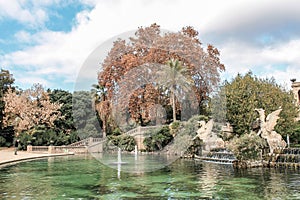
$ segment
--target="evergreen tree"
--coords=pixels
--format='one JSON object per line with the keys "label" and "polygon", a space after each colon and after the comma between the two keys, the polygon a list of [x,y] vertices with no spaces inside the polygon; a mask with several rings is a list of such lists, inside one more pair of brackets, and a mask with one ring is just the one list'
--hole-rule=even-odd
{"label": "evergreen tree", "polygon": [[69,92],[64,90],[58,89],[56,89],[52,91],[49,91],[49,95],[51,103],[55,103],[62,104],[61,108],[58,110],[60,111],[63,118],[58,119],[54,122],[57,129],[59,129],[63,131],[71,131],[75,130],[75,128],[73,120],[72,99],[72,94]]}
{"label": "evergreen tree", "polygon": [[3,99],[3,98],[5,94],[12,85],[14,82],[14,80],[12,74],[10,74],[8,70],[1,69],[0,74],[0,126],[1,130],[3,127],[3,123],[4,113],[5,103]]}
{"label": "evergreen tree", "polygon": [[1,69],[0,74],[0,146],[9,146],[11,145],[13,141],[13,137],[14,133],[13,127],[4,127],[3,122],[4,115],[5,103],[3,99],[4,95],[5,95],[9,88],[11,88],[14,82],[14,79],[12,74],[7,70]]}
{"label": "evergreen tree", "polygon": [[259,79],[250,72],[243,76],[239,74],[230,82],[226,82],[224,87],[226,96],[226,117],[233,127],[236,134],[240,135],[250,132],[252,123],[259,117],[257,111],[256,113],[255,108],[261,108],[265,110],[266,116],[280,107],[282,108],[282,112],[280,114],[280,118],[275,128],[278,133],[285,137],[287,133],[289,133],[294,126],[294,120],[297,115],[297,110],[294,103],[294,99],[292,93],[286,90],[276,83],[274,79]]}

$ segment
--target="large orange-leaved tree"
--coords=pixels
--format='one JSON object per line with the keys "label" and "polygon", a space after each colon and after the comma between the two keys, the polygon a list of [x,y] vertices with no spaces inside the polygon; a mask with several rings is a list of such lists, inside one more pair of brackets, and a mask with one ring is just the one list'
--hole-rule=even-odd
{"label": "large orange-leaved tree", "polygon": [[[114,103],[122,104],[129,116],[125,119],[129,118],[141,124],[151,121],[150,110],[158,104],[166,108],[171,107],[172,119],[176,121],[176,115],[180,115],[182,109],[179,102],[180,96],[173,95],[175,88],[181,90],[188,86],[191,91],[195,94],[200,112],[208,97],[220,80],[220,72],[225,70],[224,65],[220,61],[218,49],[211,45],[204,49],[199,39],[197,31],[192,27],[188,26],[177,32],[162,32],[158,24],[153,24],[148,27],[141,27],[136,31],[135,36],[125,40],[120,39],[116,40],[102,64],[101,69],[98,75],[98,85],[106,89],[106,101],[113,105]],[[141,73],[133,73],[132,71],[146,65],[153,75],[164,71],[173,71],[169,69],[175,69],[181,73],[184,72],[181,81],[189,80],[184,84],[180,84],[185,87],[178,87],[173,81],[155,81],[151,83],[147,82],[143,84],[135,84],[140,77]],[[113,98],[123,92],[128,93],[130,97],[128,101],[117,101]],[[122,84],[127,75],[127,85],[137,85],[138,87],[128,87],[124,89]],[[108,108],[103,115],[110,115],[113,106],[106,107]],[[154,71],[159,69],[160,72]],[[159,64],[159,68],[155,67]]]}

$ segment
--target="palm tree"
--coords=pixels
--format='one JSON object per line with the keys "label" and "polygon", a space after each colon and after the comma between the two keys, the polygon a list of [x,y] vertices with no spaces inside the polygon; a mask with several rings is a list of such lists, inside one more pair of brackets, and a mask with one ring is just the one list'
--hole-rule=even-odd
{"label": "palm tree", "polygon": [[93,96],[93,100],[97,103],[102,102],[100,101],[104,101],[106,100],[107,92],[104,86],[100,86],[99,84],[93,84],[92,86],[93,88],[91,90]]}
{"label": "palm tree", "polygon": [[170,92],[170,97],[172,106],[173,114],[173,122],[177,121],[176,120],[176,93],[178,94],[181,92],[187,92],[191,91],[191,86],[193,82],[193,80],[187,75],[188,71],[186,67],[183,67],[182,63],[179,60],[175,59],[170,59],[166,64],[167,67],[163,67],[162,71],[159,71],[160,75],[157,82],[167,88]]}
{"label": "palm tree", "polygon": [[108,124],[110,106],[109,102],[107,99],[107,91],[105,87],[98,84],[94,84],[92,85],[93,89],[91,89],[92,95],[93,95],[93,99],[94,107],[99,117],[102,121],[103,137],[104,138],[106,137],[107,127],[107,122]]}

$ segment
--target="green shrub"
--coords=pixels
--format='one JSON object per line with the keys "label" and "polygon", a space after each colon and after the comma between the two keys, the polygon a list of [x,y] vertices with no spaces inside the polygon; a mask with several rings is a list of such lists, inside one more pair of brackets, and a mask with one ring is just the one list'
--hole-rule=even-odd
{"label": "green shrub", "polygon": [[172,130],[176,129],[180,126],[180,122],[178,121],[173,122],[171,124],[171,128]]}
{"label": "green shrub", "polygon": [[24,132],[20,133],[18,140],[19,139],[20,141],[20,148],[21,150],[25,150],[27,149],[27,145],[31,144],[31,142],[32,142],[34,138],[30,135],[25,132]]}
{"label": "green shrub", "polygon": [[290,140],[292,144],[290,145],[296,146],[294,147],[299,146],[300,146],[300,121],[298,121],[298,122],[293,125],[295,126],[293,126],[291,131],[288,132],[290,139]]}
{"label": "green shrub", "polygon": [[113,137],[114,136],[118,136],[121,135],[121,131],[120,128],[115,128],[112,132]]}
{"label": "green shrub", "polygon": [[151,136],[144,139],[144,142],[143,142],[147,151],[152,151],[161,150],[173,140],[173,137],[168,126],[164,126],[156,132],[154,132]]}
{"label": "green shrub", "polygon": [[261,151],[267,146],[266,140],[260,137],[255,134],[244,134],[239,137],[236,137],[232,139],[229,143],[228,148],[232,151],[233,151],[238,160],[259,160]]}
{"label": "green shrub", "polygon": [[66,145],[79,141],[80,139],[77,131],[73,131],[69,133],[66,133],[62,131],[53,129],[42,125],[39,125],[27,131],[22,132],[19,136],[20,141],[21,149],[26,149],[28,144],[30,144],[34,146],[46,146],[53,145],[57,146]]}
{"label": "green shrub", "polygon": [[0,145],[1,147],[6,145],[6,139],[4,137],[0,136]]}
{"label": "green shrub", "polygon": [[[2,145],[0,141],[0,146],[5,147],[10,147],[12,145],[14,138],[14,128],[11,126],[7,126],[9,127],[0,128],[0,136],[3,137],[2,140],[1,138],[2,143]],[[3,138],[5,139],[5,143],[3,139]]]}
{"label": "green shrub", "polygon": [[112,135],[107,137],[108,139],[108,143],[109,143],[118,147],[122,149],[123,150],[128,151],[130,152],[134,150],[135,148],[136,143],[133,136],[125,135],[118,135],[116,136]]}
{"label": "green shrub", "polygon": [[191,155],[200,155],[202,154],[202,150],[203,142],[199,137],[196,137],[191,143],[190,147],[189,147],[185,153]]}

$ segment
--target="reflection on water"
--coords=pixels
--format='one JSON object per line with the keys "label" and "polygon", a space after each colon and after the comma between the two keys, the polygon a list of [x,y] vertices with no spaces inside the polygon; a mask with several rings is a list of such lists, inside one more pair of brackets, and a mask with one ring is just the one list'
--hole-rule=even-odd
{"label": "reflection on water", "polygon": [[[95,153],[91,154],[95,159],[99,161],[103,164],[114,169],[117,169],[125,172],[136,173],[138,174],[148,172],[155,171],[159,169],[163,168],[169,165],[178,159],[178,156],[165,155],[159,154],[140,154],[136,155],[136,154],[123,153],[120,157],[119,153],[115,152],[116,153]],[[120,163],[121,165],[117,164]]]}
{"label": "reflection on water", "polygon": [[[264,169],[260,168],[247,170],[236,170],[229,166],[190,160],[178,160],[168,166],[158,170],[150,172],[138,173],[127,173],[122,170],[118,179],[117,169],[113,169],[103,164],[90,156],[73,156],[69,157],[53,158],[28,162],[6,167],[0,169],[0,199],[99,199],[185,199],[269,199],[300,199],[300,171],[289,169]],[[145,162],[151,161],[151,157],[144,156]],[[136,156],[132,155],[133,161]]]}

